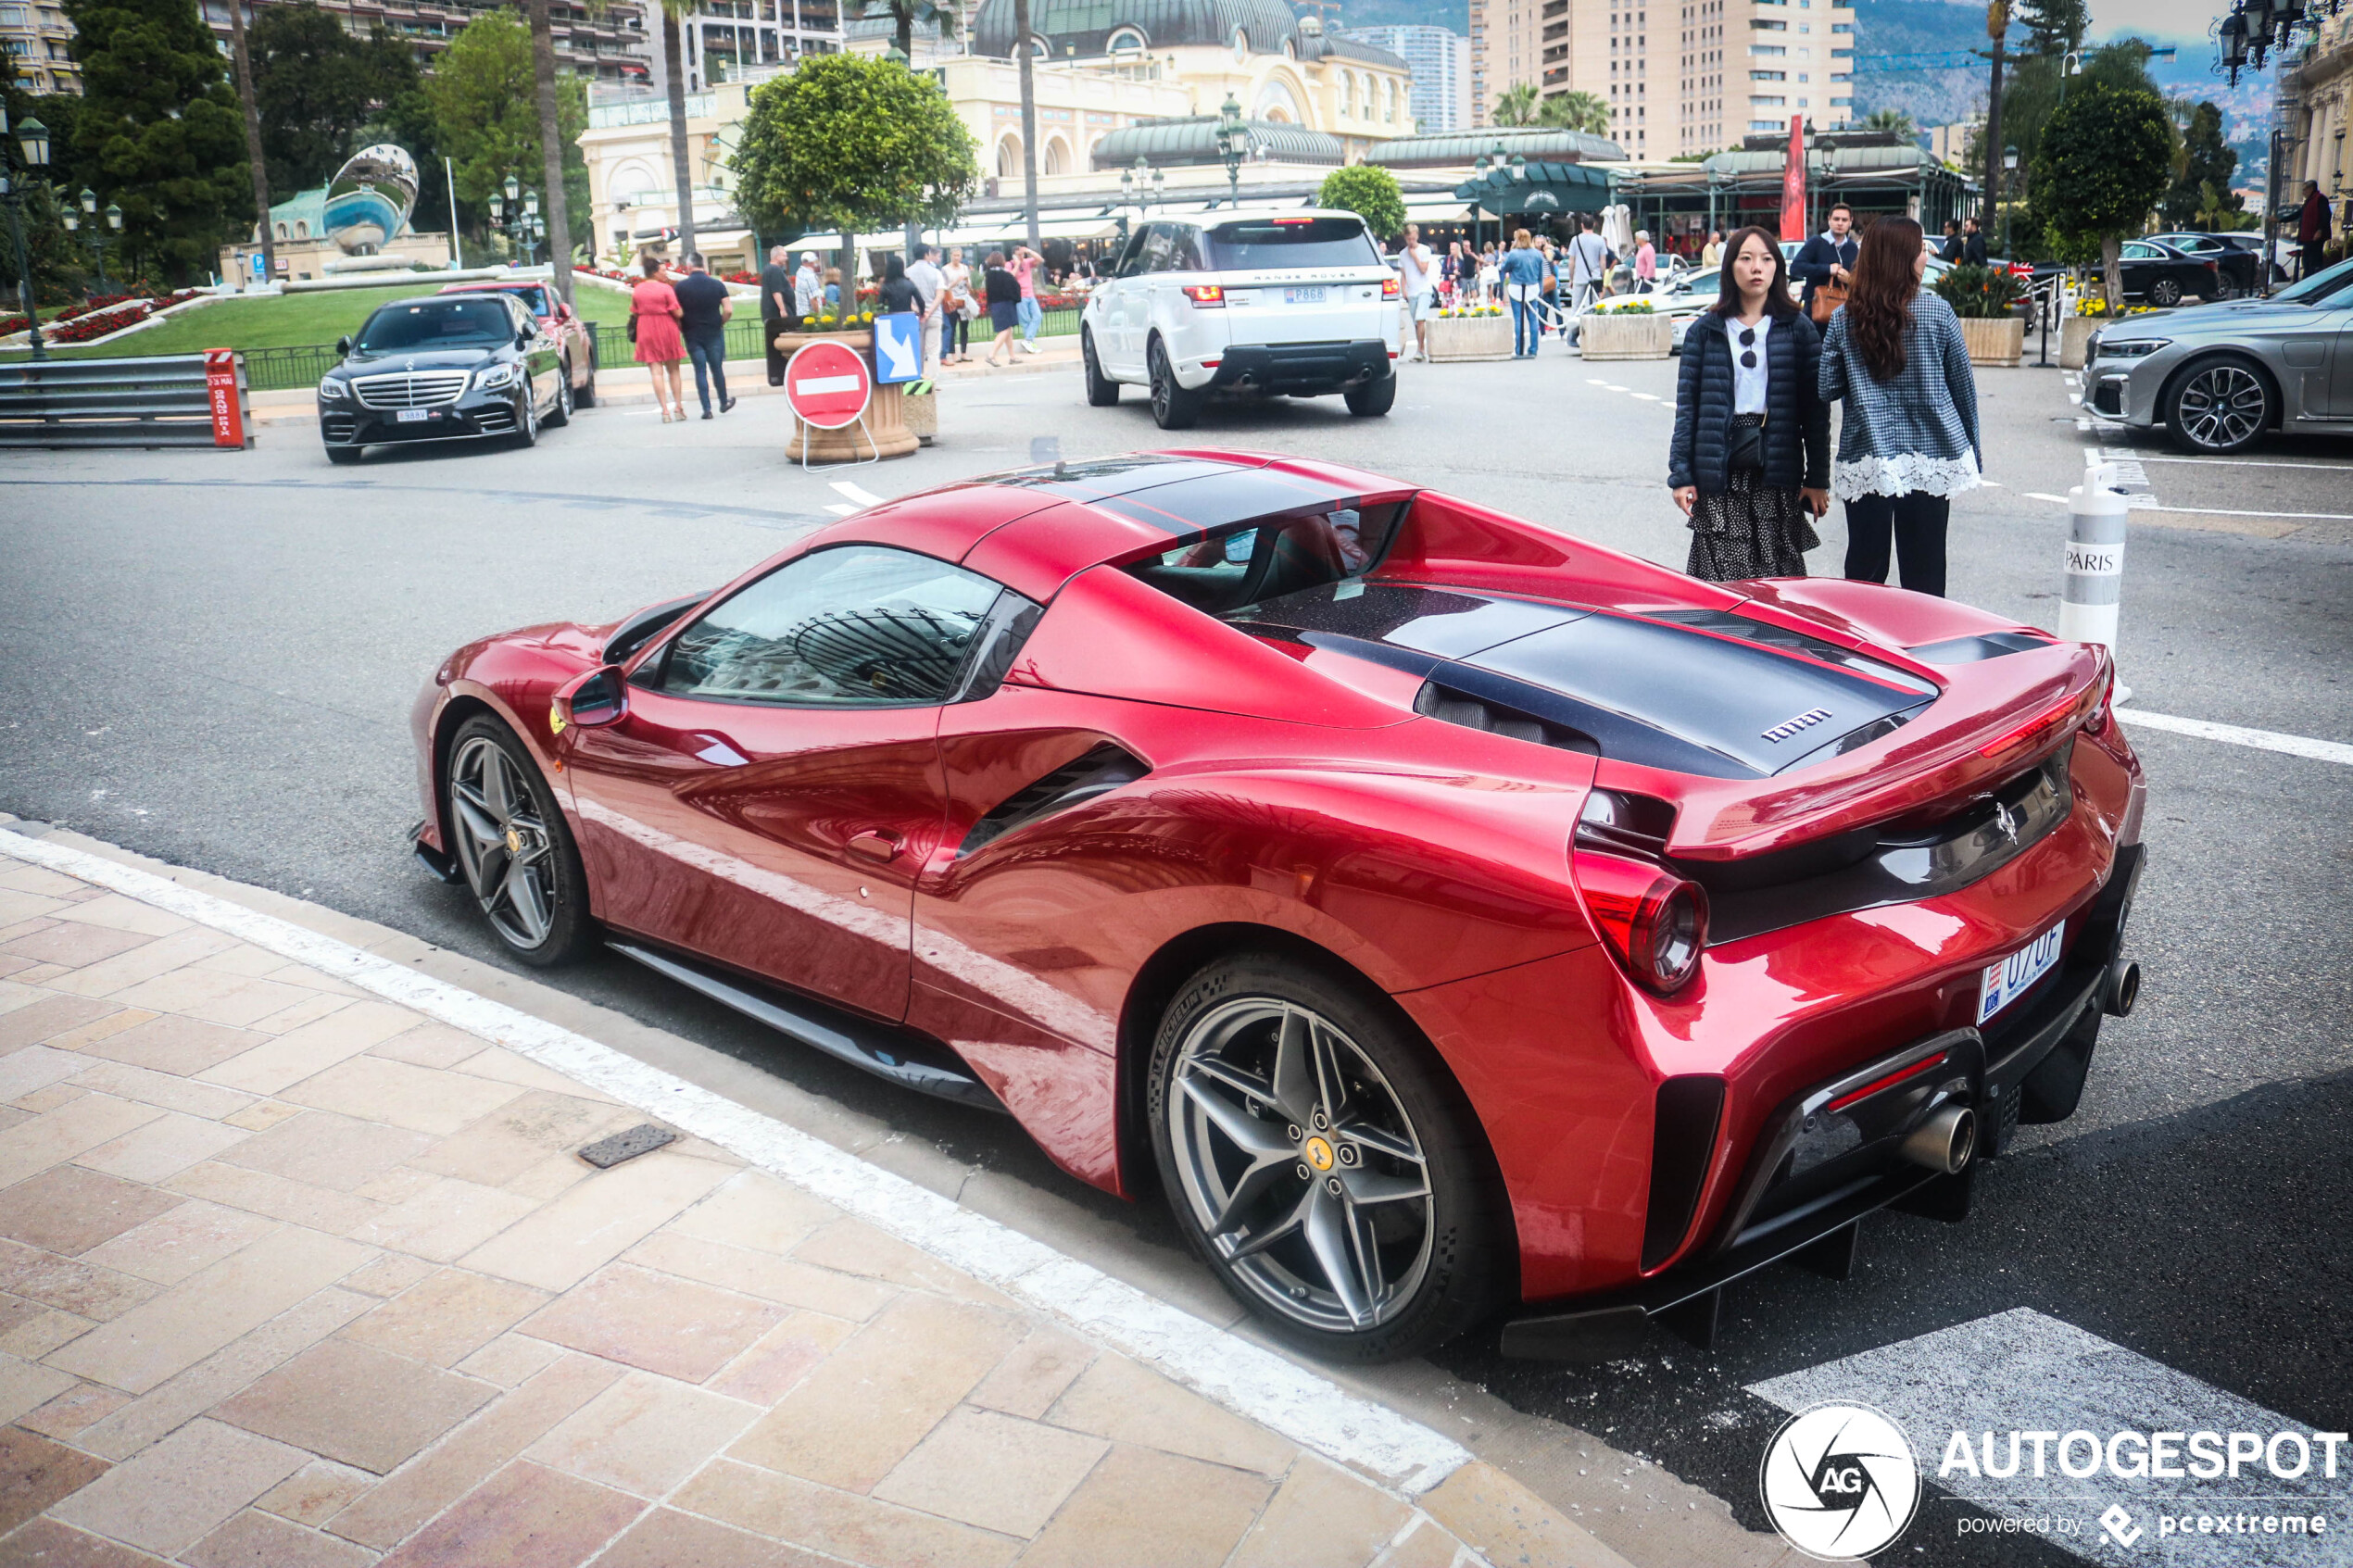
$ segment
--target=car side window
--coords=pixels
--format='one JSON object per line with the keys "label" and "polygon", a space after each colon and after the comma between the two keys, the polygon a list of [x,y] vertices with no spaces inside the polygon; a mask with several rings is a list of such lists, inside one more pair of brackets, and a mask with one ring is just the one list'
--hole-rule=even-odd
{"label": "car side window", "polygon": [[1175,231],[1167,265],[1169,270],[1200,271],[1208,270],[1203,258],[1199,231],[1185,226]]}
{"label": "car side window", "polygon": [[966,661],[1004,590],[987,579],[927,557],[871,545],[849,545],[817,551],[797,559],[735,594],[682,631],[663,655],[659,688],[675,696],[791,707],[868,708],[939,704],[956,695]]}
{"label": "car side window", "polygon": [[1148,232],[1139,270],[1148,273],[1167,270],[1173,240],[1172,225],[1156,222]]}
{"label": "car side window", "polygon": [[1149,230],[1140,228],[1131,234],[1120,255],[1112,267],[1110,275],[1114,278],[1122,278],[1135,275],[1139,270],[1141,258]]}
{"label": "car side window", "polygon": [[2147,245],[2126,244],[2122,248],[2122,257],[2133,259],[2147,259],[2154,258],[2159,254]]}

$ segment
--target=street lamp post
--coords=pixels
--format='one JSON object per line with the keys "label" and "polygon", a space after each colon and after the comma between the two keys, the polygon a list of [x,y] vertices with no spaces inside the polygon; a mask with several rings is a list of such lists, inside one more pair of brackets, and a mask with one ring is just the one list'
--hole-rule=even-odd
{"label": "street lamp post", "polygon": [[[46,359],[46,352],[40,331],[31,265],[22,222],[23,177],[6,172],[5,157],[0,157],[0,196],[6,198],[19,270],[19,300],[27,319],[31,356],[36,361]],[[17,128],[16,140],[24,174],[40,179],[48,163],[49,145],[47,129],[36,119],[28,118]],[[5,108],[0,108],[0,143],[7,140],[7,126]]]}
{"label": "street lamp post", "polygon": [[[121,228],[121,214],[119,206],[110,203],[104,212],[107,226],[102,229],[97,221],[99,216],[95,193],[85,186],[79,197],[82,213],[87,217],[89,230],[84,242],[94,255],[97,271],[97,293],[103,295],[114,292],[104,268],[109,229],[118,235]],[[71,232],[78,226],[75,214],[69,210],[64,216],[67,229]]]}
{"label": "street lamp post", "polygon": [[1216,134],[1216,144],[1229,179],[1229,206],[1239,208],[1239,169],[1250,152],[1251,135],[1241,118],[1239,105],[1230,91],[1222,107]]}

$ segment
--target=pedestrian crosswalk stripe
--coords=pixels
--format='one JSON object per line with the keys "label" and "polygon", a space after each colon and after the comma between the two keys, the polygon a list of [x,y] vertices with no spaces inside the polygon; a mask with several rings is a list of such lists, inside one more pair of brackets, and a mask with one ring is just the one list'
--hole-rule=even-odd
{"label": "pedestrian crosswalk stripe", "polygon": [[2134,727],[2145,727],[2346,765],[2353,765],[2353,745],[2146,711],[2124,706],[2117,710],[2128,732]]}
{"label": "pedestrian crosswalk stripe", "polygon": [[849,481],[837,481],[831,483],[832,488],[860,508],[880,505],[883,498]]}

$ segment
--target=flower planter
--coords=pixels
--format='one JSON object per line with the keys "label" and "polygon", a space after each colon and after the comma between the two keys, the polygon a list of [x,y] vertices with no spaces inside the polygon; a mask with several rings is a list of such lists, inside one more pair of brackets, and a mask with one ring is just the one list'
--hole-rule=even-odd
{"label": "flower planter", "polygon": [[1595,311],[1587,313],[1579,323],[1579,341],[1581,356],[1586,360],[1664,359],[1669,357],[1672,345],[1671,324],[1667,317],[1654,313],[1613,312]]}
{"label": "flower planter", "polygon": [[[816,464],[852,462],[878,457],[888,458],[912,455],[919,447],[918,436],[905,423],[906,399],[900,385],[875,385],[862,426],[856,422],[837,431],[811,428],[795,415],[793,434],[785,450],[787,459]],[[787,356],[809,344],[824,341],[839,342],[871,362],[874,340],[870,327],[844,332],[780,332],[774,341],[776,347]]]}
{"label": "flower planter", "polygon": [[1434,317],[1428,321],[1429,358],[1434,362],[1500,360],[1511,358],[1512,343],[1510,320],[1505,316],[1474,316],[1466,317]]}
{"label": "flower planter", "polygon": [[2015,315],[1997,318],[1961,318],[1960,322],[1972,365],[2017,367],[2020,362],[2024,341],[2024,320]]}
{"label": "flower planter", "polygon": [[2110,319],[2076,316],[2069,316],[2061,320],[2060,346],[2060,365],[2068,369],[2082,369],[2085,363],[2090,338]]}

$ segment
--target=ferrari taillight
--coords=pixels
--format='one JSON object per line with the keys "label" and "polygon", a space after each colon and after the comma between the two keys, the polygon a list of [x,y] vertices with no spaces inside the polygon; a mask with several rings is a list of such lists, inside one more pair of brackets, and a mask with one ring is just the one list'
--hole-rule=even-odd
{"label": "ferrari taillight", "polygon": [[2093,707],[2091,715],[2082,726],[2083,733],[2097,736],[2105,733],[2113,720],[2114,672],[2110,671],[2103,672],[2099,684],[2096,700]]}
{"label": "ferrari taillight", "polygon": [[1599,934],[1634,980],[1662,997],[1679,990],[1693,976],[1705,944],[1708,905],[1704,889],[1651,863],[1577,847],[1571,853],[1572,872]]}

